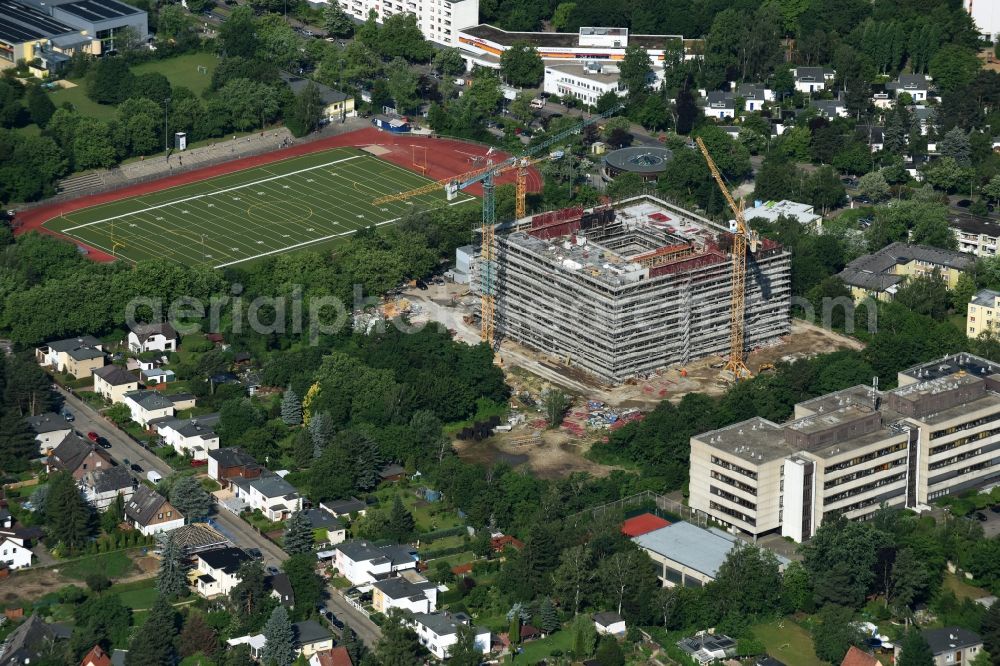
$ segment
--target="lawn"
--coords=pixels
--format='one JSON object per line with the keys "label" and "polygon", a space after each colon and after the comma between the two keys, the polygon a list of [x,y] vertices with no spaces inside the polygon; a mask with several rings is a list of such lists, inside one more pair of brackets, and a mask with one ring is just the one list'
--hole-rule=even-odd
{"label": "lawn", "polygon": [[157,596],[157,591],[155,585],[155,578],[150,578],[145,580],[115,585],[110,588],[110,592],[116,594],[124,605],[134,610],[145,610],[151,608]]}
{"label": "lawn", "polygon": [[56,107],[60,107],[65,103],[69,102],[79,114],[102,119],[109,119],[114,113],[115,107],[99,104],[86,96],[86,88],[84,78],[70,81],[76,85],[71,88],[60,88],[50,93],[50,99]]}
{"label": "lawn", "polygon": [[573,633],[565,629],[543,639],[527,642],[522,646],[522,650],[515,659],[514,663],[534,664],[550,656],[555,650],[564,654],[573,648]]}
{"label": "lawn", "polygon": [[954,574],[946,573],[943,581],[943,585],[945,589],[952,591],[959,600],[968,599],[974,600],[989,596],[989,592],[983,588],[977,587],[971,584]]}
{"label": "lawn", "polygon": [[764,624],[758,625],[753,628],[753,633],[765,646],[769,655],[783,662],[788,666],[825,666],[826,663],[815,656],[812,639],[808,631],[789,619],[780,619]]}
{"label": "lawn", "polygon": [[442,190],[404,200],[372,205],[376,197],[408,190],[430,182],[421,176],[354,148],[341,148],[301,156],[149,194],[84,209],[49,220],[45,226],[130,262],[146,259],[167,259],[183,264],[221,268],[301,248],[334,243],[366,226],[390,224],[414,208],[434,208],[474,200],[465,194],[449,204]]}
{"label": "lawn", "polygon": [[[151,61],[132,67],[132,72],[137,75],[153,72],[158,72],[166,76],[172,87],[186,87],[199,96],[209,87],[213,73],[220,59],[210,53],[192,53],[168,59]],[[199,66],[205,68],[204,72],[199,71]]]}
{"label": "lawn", "polygon": [[61,574],[74,579],[83,580],[89,575],[95,573],[101,573],[111,579],[123,577],[132,570],[132,561],[126,551],[116,551],[109,553],[105,553],[88,556],[68,563],[60,568]]}

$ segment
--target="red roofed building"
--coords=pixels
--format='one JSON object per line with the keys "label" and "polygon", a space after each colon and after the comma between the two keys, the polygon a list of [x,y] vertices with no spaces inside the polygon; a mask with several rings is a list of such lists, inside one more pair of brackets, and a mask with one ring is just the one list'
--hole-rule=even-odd
{"label": "red roofed building", "polygon": [[670,522],[658,516],[648,513],[644,513],[628,519],[622,524],[621,532],[629,538],[640,536],[661,528],[669,526]]}
{"label": "red roofed building", "polygon": [[351,658],[346,648],[347,647],[339,646],[331,649],[314,653],[309,662],[311,666],[353,666]]}
{"label": "red roofed building", "polygon": [[854,645],[849,650],[842,661],[841,666],[881,666],[881,663],[872,655],[863,651]]}
{"label": "red roofed building", "polygon": [[509,535],[503,535],[501,536],[491,538],[491,547],[494,552],[501,553],[509,546],[519,551],[523,549],[524,543],[516,538]]}
{"label": "red roofed building", "polygon": [[85,656],[81,662],[81,666],[111,666],[111,661],[110,657],[99,645],[95,645]]}

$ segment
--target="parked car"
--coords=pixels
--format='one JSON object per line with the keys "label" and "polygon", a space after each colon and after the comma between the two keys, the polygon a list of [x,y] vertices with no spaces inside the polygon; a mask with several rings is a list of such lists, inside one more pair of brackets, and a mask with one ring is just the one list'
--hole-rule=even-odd
{"label": "parked car", "polygon": [[87,433],[87,437],[90,441],[94,442],[98,442],[100,436],[95,432],[91,431]]}
{"label": "parked car", "polygon": [[137,473],[141,473],[145,471],[144,470],[142,466],[137,463],[131,463],[130,468],[133,471]]}
{"label": "parked car", "polygon": [[245,551],[248,556],[255,560],[258,560],[264,558],[261,550],[257,548],[250,548]]}
{"label": "parked car", "polygon": [[112,446],[110,442],[104,437],[98,437],[97,443],[101,448],[106,449],[110,449]]}
{"label": "parked car", "polygon": [[1000,514],[1000,504],[995,504],[997,505],[994,505],[990,508],[991,512]]}
{"label": "parked car", "polygon": [[975,519],[981,522],[984,522],[988,520],[988,518],[985,513],[979,511],[974,514]]}
{"label": "parked car", "polygon": [[73,414],[67,410],[62,412],[62,416],[69,422],[74,422],[75,418]]}
{"label": "parked car", "polygon": [[973,201],[969,199],[961,199],[954,205],[961,208],[968,208],[972,205]]}
{"label": "parked car", "polygon": [[272,576],[277,575],[281,571],[274,565],[267,565],[265,568],[267,574]]}

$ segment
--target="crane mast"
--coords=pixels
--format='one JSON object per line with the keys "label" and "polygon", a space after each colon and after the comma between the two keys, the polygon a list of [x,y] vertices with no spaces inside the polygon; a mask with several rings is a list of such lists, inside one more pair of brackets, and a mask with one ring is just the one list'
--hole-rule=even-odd
{"label": "crane mast", "polygon": [[738,204],[732,196],[719,170],[702,139],[698,137],[696,141],[713,177],[734,215],[736,227],[733,231],[730,322],[730,357],[725,367],[737,381],[752,375],[744,360],[745,334],[745,306],[747,263],[747,251],[755,252],[757,245],[757,234],[749,229],[744,216],[742,201]]}

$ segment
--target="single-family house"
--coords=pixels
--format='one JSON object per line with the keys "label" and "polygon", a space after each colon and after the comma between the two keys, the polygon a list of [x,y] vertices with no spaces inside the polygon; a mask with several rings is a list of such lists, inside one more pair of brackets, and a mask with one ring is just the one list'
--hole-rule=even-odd
{"label": "single-family house", "polygon": [[346,529],[343,523],[328,512],[317,508],[312,508],[305,511],[305,515],[309,519],[311,526],[315,532],[320,532],[325,533],[327,542],[331,545],[336,545],[342,543],[346,540]]}
{"label": "single-family house", "polygon": [[437,586],[413,570],[402,571],[399,576],[374,581],[372,585],[372,604],[376,611],[386,614],[391,608],[397,608],[416,613],[428,613],[436,610],[437,594]]}
{"label": "single-family house", "polygon": [[125,517],[127,523],[147,536],[175,529],[184,525],[184,517],[168,500],[155,491],[144,485],[139,485],[132,497],[125,505]]}
{"label": "single-family house", "polygon": [[114,404],[122,402],[126,393],[138,390],[139,386],[138,378],[119,365],[110,364],[94,370],[93,375],[93,391],[106,400]]}
{"label": "single-family house", "polygon": [[145,428],[149,428],[151,420],[174,416],[175,410],[174,403],[167,397],[154,390],[143,389],[124,393],[122,402],[130,409],[132,420]]}
{"label": "single-family house", "polygon": [[384,466],[379,472],[380,482],[396,482],[402,480],[406,477],[406,473],[405,468],[398,464],[394,463],[391,463]]}
{"label": "single-family house", "polygon": [[626,621],[616,612],[606,611],[608,612],[598,612],[592,616],[596,630],[599,635],[610,635],[618,637],[623,637],[626,633]]}
{"label": "single-family house", "polygon": [[0,567],[4,567],[13,570],[29,567],[32,561],[32,551],[21,542],[13,537],[7,536],[0,536]]}
{"label": "single-family house", "polygon": [[61,443],[72,431],[72,425],[60,414],[52,412],[46,412],[38,415],[26,417],[26,421],[35,434],[35,438],[39,445],[39,453],[43,456],[47,455]]}
{"label": "single-family house", "polygon": [[347,499],[323,502],[320,507],[331,514],[336,518],[350,518],[353,513],[359,516],[365,516],[368,506],[366,503],[356,498],[352,497]]}
{"label": "single-family house", "polygon": [[294,607],[295,603],[294,591],[291,585],[290,580],[285,572],[280,572],[266,577],[265,582],[270,589],[271,596],[277,599],[280,604],[290,609]]}
{"label": "single-family house", "polygon": [[723,634],[713,634],[703,631],[692,637],[685,637],[676,643],[679,648],[700,664],[706,664],[722,660],[737,655],[737,644],[735,640]]}
{"label": "single-family house", "polygon": [[823,99],[815,99],[810,101],[810,106],[816,109],[821,117],[832,119],[837,117],[846,118],[849,116],[846,105],[840,97],[831,100]]}
{"label": "single-family house", "polygon": [[417,569],[418,556],[415,549],[406,545],[393,545],[377,546],[366,541],[350,541],[334,546],[334,567],[353,585],[363,585],[370,584],[380,578],[409,569]]}
{"label": "single-family house", "polygon": [[102,343],[92,336],[80,336],[80,337],[51,342],[35,349],[36,359],[39,364],[57,372],[70,374],[77,379],[88,377],[94,370],[103,366],[105,362],[105,356]]}
{"label": "single-family house", "polygon": [[112,661],[111,656],[102,649],[100,645],[95,645],[84,657],[80,662],[80,666],[112,666]]}
{"label": "single-family house", "polygon": [[954,289],[961,274],[975,266],[975,257],[969,254],[927,246],[896,242],[872,254],[864,255],[851,261],[837,276],[850,289],[855,300],[859,301],[869,296],[884,301],[890,301],[901,286],[911,277],[926,277],[937,275],[943,280],[948,289]]}
{"label": "single-family house", "polygon": [[910,94],[913,102],[922,102],[926,101],[930,90],[930,78],[923,74],[902,74],[894,81],[890,82],[885,85],[886,91],[892,93],[897,97],[904,92]]}
{"label": "single-family house", "polygon": [[856,132],[862,140],[868,144],[872,153],[878,152],[884,149],[884,129],[878,126],[863,124],[856,125]]}
{"label": "single-family house", "polygon": [[[407,619],[406,623],[412,628],[417,635],[419,642],[438,659],[443,660],[449,656],[451,647],[457,643],[459,627],[463,625],[472,625],[469,617],[463,613],[450,613],[445,610],[431,613],[418,613]],[[475,647],[484,654],[491,650],[491,635],[489,629],[474,627]]]}
{"label": "single-family house", "polygon": [[818,67],[807,67],[802,66],[792,69],[795,90],[805,94],[809,94],[825,90],[834,80],[836,73],[832,68]]}
{"label": "single-family house", "polygon": [[881,664],[873,655],[862,650],[856,646],[851,646],[841,662],[841,666],[881,666]]}
{"label": "single-family house", "polygon": [[168,322],[150,324],[139,324],[132,326],[128,338],[128,347],[134,353],[141,353],[151,351],[172,352],[177,350],[178,334]]}
{"label": "single-family house", "polygon": [[110,456],[93,442],[84,439],[75,434],[70,434],[53,450],[46,460],[46,466],[47,472],[58,471],[67,471],[78,481],[89,471],[106,469],[112,467],[113,463]]}
{"label": "single-family house", "polygon": [[280,74],[295,95],[299,95],[309,84],[316,88],[323,105],[320,115],[320,119],[328,122],[341,121],[348,117],[352,117],[356,115],[354,106],[355,100],[353,96],[320,83],[285,73]]}
{"label": "single-family house", "polygon": [[104,511],[114,503],[120,494],[127,505],[139,483],[124,465],[115,466],[86,472],[79,482],[82,493],[85,499],[98,511]]}
{"label": "single-family house", "polygon": [[282,521],[287,519],[295,512],[302,508],[302,498],[299,494],[297,489],[279,475],[268,472],[256,478],[247,479],[241,478],[231,478],[230,482],[236,498],[241,501],[251,510],[260,510],[270,521]]}
{"label": "single-family house", "polygon": [[354,666],[353,662],[347,648],[341,645],[333,648],[327,651],[320,651],[313,654],[309,659],[309,666]]}
{"label": "single-family house", "polygon": [[218,549],[201,552],[195,555],[195,570],[191,573],[195,577],[197,593],[206,598],[211,598],[222,595],[228,595],[230,591],[240,583],[239,570],[242,564],[251,559],[243,549],[232,547]]}
{"label": "single-family house", "polygon": [[50,652],[53,644],[68,637],[61,628],[48,624],[37,614],[33,614],[9,634],[0,648],[0,666],[25,666],[39,662],[42,656]]}
{"label": "single-family house", "polygon": [[742,83],[736,89],[735,96],[744,100],[744,110],[748,112],[760,112],[766,103],[775,102],[775,96],[774,91],[758,84],[748,83]]}
{"label": "single-family house", "polygon": [[[935,666],[969,666],[979,653],[983,651],[983,640],[979,635],[967,629],[955,626],[935,629],[928,629],[921,632],[933,655]],[[895,659],[898,664],[901,651],[900,644],[895,645]]]}
{"label": "single-family house", "polygon": [[[921,135],[926,136],[936,127],[937,121],[937,108],[918,105],[913,108],[912,113],[915,120],[919,126]],[[993,149],[996,150],[996,145]]]}
{"label": "single-family house", "polygon": [[189,457],[195,460],[207,460],[209,452],[219,448],[219,435],[215,432],[214,428],[218,423],[220,416],[217,412],[187,419],[170,418],[164,421],[158,421],[154,426],[166,445],[172,446],[178,454]]}
{"label": "single-family house", "polygon": [[301,622],[297,622],[292,625],[295,644],[298,653],[307,659],[319,652],[329,651],[333,648],[334,638],[332,632],[314,620],[306,620]]}
{"label": "single-family house", "polygon": [[703,109],[705,117],[720,119],[731,118],[735,117],[736,112],[735,105],[735,97],[732,91],[709,91],[706,95],[706,102]]}
{"label": "single-family house", "polygon": [[[704,529],[691,523],[680,521],[633,538],[633,542],[646,552],[656,567],[657,576],[665,587],[701,587],[713,581],[723,563],[738,542],[736,537],[722,530],[715,528]],[[778,555],[779,566],[783,569],[790,561]]]}
{"label": "single-family house", "polygon": [[263,471],[263,467],[257,463],[253,457],[238,447],[227,447],[210,450],[207,454],[208,462],[207,469],[209,477],[216,481],[224,488],[228,487],[231,479],[251,479],[259,477]]}

